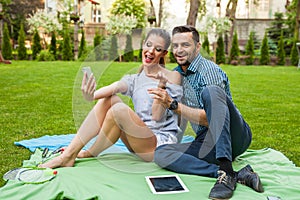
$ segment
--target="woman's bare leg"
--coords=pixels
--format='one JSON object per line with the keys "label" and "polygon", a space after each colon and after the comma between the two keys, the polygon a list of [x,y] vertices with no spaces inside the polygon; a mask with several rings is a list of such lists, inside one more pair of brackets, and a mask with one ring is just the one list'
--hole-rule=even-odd
{"label": "woman's bare leg", "polygon": [[85,154],[85,157],[98,156],[99,152],[100,153],[112,145],[121,137],[128,149],[134,152],[145,161],[153,161],[153,153],[156,147],[156,137],[153,133],[145,124],[135,112],[123,103],[118,103],[113,105],[109,111],[108,111],[102,127],[99,133],[96,141]]}
{"label": "woman's bare leg", "polygon": [[73,166],[76,158],[81,149],[93,138],[98,134],[102,125],[108,110],[114,104],[121,101],[120,97],[114,96],[99,100],[95,106],[90,112],[82,124],[77,133],[69,145],[64,152],[64,153],[50,161],[40,165],[40,167],[56,168],[57,167],[68,167]]}

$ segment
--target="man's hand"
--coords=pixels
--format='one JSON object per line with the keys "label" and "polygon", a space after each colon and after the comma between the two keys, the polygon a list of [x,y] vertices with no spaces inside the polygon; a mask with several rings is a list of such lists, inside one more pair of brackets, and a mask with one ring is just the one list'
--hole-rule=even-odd
{"label": "man's hand", "polygon": [[96,83],[95,78],[93,74],[92,73],[88,79],[88,76],[86,72],[85,72],[83,77],[81,89],[83,94],[83,97],[88,101],[93,101],[94,99],[94,94],[96,87]]}

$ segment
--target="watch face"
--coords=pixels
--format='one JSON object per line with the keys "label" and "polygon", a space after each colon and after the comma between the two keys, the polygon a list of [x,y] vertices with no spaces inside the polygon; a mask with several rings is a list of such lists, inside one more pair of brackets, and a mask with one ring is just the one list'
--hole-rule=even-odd
{"label": "watch face", "polygon": [[178,107],[178,102],[175,100],[174,99],[170,105],[169,110],[176,110]]}

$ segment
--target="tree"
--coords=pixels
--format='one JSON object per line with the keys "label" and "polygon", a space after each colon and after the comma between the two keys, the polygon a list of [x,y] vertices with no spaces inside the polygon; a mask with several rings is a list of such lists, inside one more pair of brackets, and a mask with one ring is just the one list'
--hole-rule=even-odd
{"label": "tree", "polygon": [[2,49],[1,47],[2,51],[2,55],[4,59],[11,59],[13,58],[12,53],[12,47],[10,39],[9,31],[7,25],[7,23],[4,24],[3,34]]}
{"label": "tree", "polygon": [[56,46],[56,35],[54,31],[53,31],[51,35],[51,41],[49,50],[51,54],[52,54],[55,59],[57,59],[56,49],[57,51]]}
{"label": "tree", "polygon": [[252,31],[251,30],[248,41],[247,42],[246,48],[246,52],[245,52],[247,56],[246,60],[246,64],[248,65],[252,65],[254,60],[254,32]]}
{"label": "tree", "polygon": [[224,42],[222,34],[219,34],[219,36],[217,42],[216,57],[216,63],[219,64],[223,63],[224,64],[226,60],[225,55]]}
{"label": "tree", "polygon": [[137,22],[136,26],[132,28],[141,28],[145,27],[146,23],[145,18],[146,20],[146,13],[145,8],[146,10],[146,5],[144,1],[142,0],[115,0],[113,4],[112,3],[112,8],[110,12],[111,13],[111,17],[118,15],[132,16],[136,18]]}
{"label": "tree", "polygon": [[274,41],[276,43],[278,43],[279,40],[281,35],[281,32],[284,31],[283,33],[284,35],[285,30],[283,30],[285,21],[283,18],[283,13],[276,12],[274,15],[275,17],[274,21],[271,22],[271,26],[267,29],[268,33],[268,37]]}
{"label": "tree", "polygon": [[300,0],[295,0],[292,2],[296,4],[296,18],[295,22],[296,21],[294,33],[297,40],[299,41],[300,39],[299,29],[300,27]]}
{"label": "tree", "polygon": [[[188,25],[195,26],[196,24],[197,19],[200,18],[201,19],[206,13],[206,1],[204,0],[189,0],[190,4],[190,7],[188,16],[186,24]],[[199,17],[198,16],[199,13]]]}
{"label": "tree", "polygon": [[69,32],[67,29],[64,32],[63,42],[62,53],[62,60],[69,61],[69,60],[73,60],[73,54],[71,46],[71,42]]}
{"label": "tree", "polygon": [[113,61],[118,59],[118,50],[117,39],[116,35],[112,35],[111,40],[111,45],[109,51],[109,60]]}
{"label": "tree", "polygon": [[[4,8],[7,15],[5,17],[8,23],[12,28],[12,38],[17,41],[21,25],[26,19],[29,15],[34,13],[37,9],[41,9],[44,8],[44,1],[42,0],[37,0],[33,1],[29,0],[14,0]],[[23,27],[24,31],[27,30],[27,27]]]}
{"label": "tree", "polygon": [[133,61],[133,57],[134,57],[133,53],[132,40],[131,34],[127,34],[126,37],[126,45],[124,53],[124,61],[127,62]]}
{"label": "tree", "polygon": [[29,32],[33,32],[37,30],[42,30],[43,33],[44,49],[46,49],[46,36],[53,33],[53,32],[62,30],[62,23],[60,23],[58,18],[57,15],[53,15],[52,13],[48,13],[44,10],[40,10],[42,9],[38,10],[32,15],[30,14],[26,21],[28,22],[30,29],[29,27]]}
{"label": "tree", "polygon": [[206,51],[209,56],[210,52],[210,46],[207,34],[206,33],[204,41],[202,45],[202,48]]}
{"label": "tree", "polygon": [[269,48],[268,42],[267,33],[265,33],[262,43],[261,49],[260,52],[261,55],[260,60],[260,64],[263,65],[268,65],[270,61]]}
{"label": "tree", "polygon": [[228,19],[233,23],[230,24],[232,24],[231,28],[229,32],[228,44],[230,44],[226,47],[229,48],[225,51],[228,52],[231,48],[230,43],[231,45],[232,41],[235,28],[235,26],[236,16],[235,18],[236,11],[238,0],[229,0],[226,7],[226,12],[225,16],[229,18]]}
{"label": "tree", "polygon": [[97,61],[101,60],[101,45],[100,47],[101,43],[101,36],[97,31],[94,37],[94,41],[93,42],[94,46],[95,60]]}
{"label": "tree", "polygon": [[238,61],[239,59],[240,50],[239,49],[238,39],[237,32],[235,32],[234,35],[232,42],[230,54],[229,59],[229,63],[231,63],[233,61]]}
{"label": "tree", "polygon": [[24,26],[22,23],[21,25],[18,38],[18,58],[19,60],[23,60],[27,59],[27,50],[25,46],[25,35]]}
{"label": "tree", "polygon": [[82,35],[80,43],[79,50],[78,58],[81,58],[85,56],[87,52],[86,45],[85,36],[84,31],[82,31]]}
{"label": "tree", "polygon": [[38,52],[39,54],[42,48],[39,34],[37,30],[36,31],[35,29],[33,38],[32,53],[32,59],[35,60],[38,54]]}
{"label": "tree", "polygon": [[295,38],[294,40],[290,56],[291,62],[291,63],[293,66],[297,66],[299,61],[299,57],[297,49],[297,44],[296,46],[297,41]]}
{"label": "tree", "polygon": [[[109,23],[106,25],[106,29],[112,34],[113,34],[115,38],[112,39],[117,39],[116,36],[117,35],[120,37],[121,34],[131,34],[133,28],[137,26],[137,19],[133,16],[129,16],[122,14],[124,15],[120,15],[112,16],[111,15]],[[121,55],[119,55],[119,61],[121,61]],[[117,44],[117,41],[116,42]]]}
{"label": "tree", "polygon": [[280,38],[278,42],[278,48],[277,53],[278,63],[276,64],[281,65],[285,65],[285,56],[284,43],[283,36],[283,32],[282,30]]}

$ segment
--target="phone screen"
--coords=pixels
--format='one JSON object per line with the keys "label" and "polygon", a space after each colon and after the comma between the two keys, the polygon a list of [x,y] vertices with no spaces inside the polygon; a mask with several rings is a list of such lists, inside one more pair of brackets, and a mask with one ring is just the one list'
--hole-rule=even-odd
{"label": "phone screen", "polygon": [[82,70],[82,71],[87,73],[88,78],[91,76],[92,72],[91,68],[88,66],[87,67],[83,67]]}

